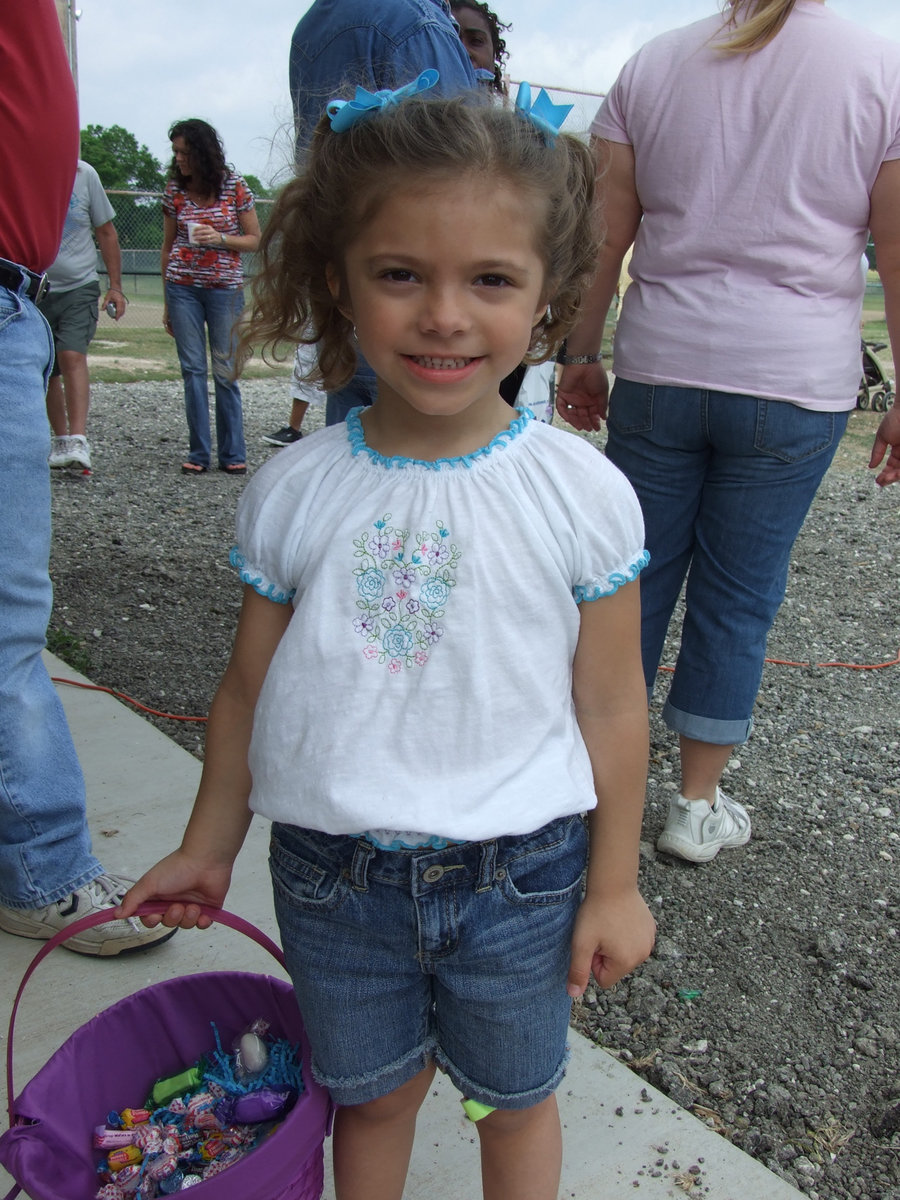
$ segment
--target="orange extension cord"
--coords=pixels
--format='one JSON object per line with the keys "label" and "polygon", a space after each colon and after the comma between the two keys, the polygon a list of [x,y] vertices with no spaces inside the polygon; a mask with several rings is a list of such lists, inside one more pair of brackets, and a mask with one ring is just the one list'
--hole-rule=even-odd
{"label": "orange extension cord", "polygon": [[[165,712],[148,707],[124,693],[105,686],[84,683],[59,677],[51,677],[52,682],[88,690],[95,690],[109,694],[143,712],[163,718],[183,722],[205,723],[209,719],[205,716],[183,716]],[[879,670],[900,664],[900,648],[897,656],[885,662],[874,664],[856,664],[841,662],[824,662],[813,664],[806,662],[766,658],[765,663],[773,665],[808,668],[814,665],[818,668],[841,668],[858,671],[870,671]],[[674,672],[674,667],[662,666],[657,669],[662,672]]]}

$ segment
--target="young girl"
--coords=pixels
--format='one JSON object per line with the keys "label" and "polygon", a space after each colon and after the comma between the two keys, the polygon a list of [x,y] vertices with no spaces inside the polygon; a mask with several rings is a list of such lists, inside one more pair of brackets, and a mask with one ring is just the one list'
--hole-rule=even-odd
{"label": "young girl", "polygon": [[246,586],[233,654],[210,712],[206,759],[197,801],[180,849],[150,871],[127,895],[123,915],[151,896],[171,898],[165,925],[206,926],[197,904],[221,905],[253,809],[272,820],[271,866],[282,941],[313,1049],[313,1069],[337,1102],[333,1169],[339,1200],[400,1200],[418,1111],[439,1065],[467,1098],[494,1110],[478,1122],[487,1200],[556,1200],[562,1139],[554,1095],[564,1071],[570,1004],[590,979],[608,987],[648,956],[655,926],[636,886],[647,752],[647,707],[640,662],[637,574],[646,560],[638,505],[623,477],[587,442],[510,410],[498,393],[498,382],[524,357],[551,354],[574,318],[595,254],[590,215],[594,173],[586,147],[519,114],[466,100],[413,99],[335,114],[315,135],[305,175],[286,187],[267,226],[251,336],[268,344],[315,337],[326,386],[337,387],[353,373],[353,333],[379,378],[376,404],[287,448],[258,472],[241,498],[232,560]]}

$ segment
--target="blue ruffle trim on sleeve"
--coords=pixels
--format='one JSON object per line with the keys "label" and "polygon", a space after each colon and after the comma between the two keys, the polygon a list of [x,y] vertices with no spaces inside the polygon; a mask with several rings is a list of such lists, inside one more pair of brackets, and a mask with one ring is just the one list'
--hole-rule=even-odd
{"label": "blue ruffle trim on sleeve", "polygon": [[245,558],[240,552],[237,546],[233,546],[229,554],[229,562],[238,572],[242,582],[252,587],[258,594],[279,604],[286,604],[290,603],[295,593],[294,589],[287,591],[280,589],[276,584],[266,581],[262,574],[249,568]]}
{"label": "blue ruffle trim on sleeve", "polygon": [[615,573],[609,577],[609,586],[604,588],[598,584],[590,587],[576,586],[573,590],[574,599],[576,603],[593,601],[613,594],[621,587],[637,578],[640,572],[650,561],[649,551],[644,550],[640,556],[627,572]]}
{"label": "blue ruffle trim on sleeve", "polygon": [[403,456],[384,456],[367,445],[359,414],[363,411],[361,407],[350,410],[346,419],[349,441],[352,455],[367,454],[372,461],[388,469],[402,469],[409,466],[416,466],[438,471],[444,469],[461,467],[470,468],[476,461],[489,455],[494,451],[502,448],[520,434],[527,424],[535,418],[529,410],[516,408],[517,417],[485,446],[468,455],[443,458],[432,461],[414,459]]}

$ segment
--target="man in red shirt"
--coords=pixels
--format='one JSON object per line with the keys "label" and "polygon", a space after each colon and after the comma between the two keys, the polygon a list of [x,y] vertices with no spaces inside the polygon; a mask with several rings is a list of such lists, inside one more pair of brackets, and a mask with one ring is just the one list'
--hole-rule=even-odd
{"label": "man in red shirt", "polygon": [[[43,274],[56,257],[74,180],[78,145],[78,122],[76,97],[53,0],[1,0],[0,5],[0,277],[0,440],[5,454],[0,489],[0,930],[43,940],[80,916],[115,906],[131,882],[106,873],[92,853],[86,818],[84,781],[63,710],[41,658],[52,602],[49,568],[50,536],[49,429],[45,405],[46,382],[53,362],[53,344],[48,325],[35,306],[46,290]],[[150,931],[134,920],[108,922],[65,943],[79,953],[108,956],[164,940],[172,932],[162,927]]]}

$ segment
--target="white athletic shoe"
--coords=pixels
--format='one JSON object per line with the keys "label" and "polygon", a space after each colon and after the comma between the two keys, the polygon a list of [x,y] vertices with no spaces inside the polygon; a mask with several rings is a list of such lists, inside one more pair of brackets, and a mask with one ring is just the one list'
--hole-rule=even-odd
{"label": "white athletic shoe", "polygon": [[91,448],[86,438],[82,435],[73,435],[68,438],[69,444],[68,449],[69,465],[79,466],[86,470],[91,470]]}
{"label": "white athletic shoe", "polygon": [[[0,905],[0,928],[8,933],[28,938],[46,940],[77,919],[91,913],[116,907],[133,882],[118,875],[103,874],[58,902],[39,909],[17,910]],[[64,943],[65,948],[80,954],[107,957],[160,944],[168,940],[176,931],[161,925],[147,929],[136,917],[124,919],[114,919],[79,934]]]}
{"label": "white athletic shoe", "polygon": [[747,843],[751,835],[750,818],[744,807],[717,788],[716,800],[711,807],[706,798],[688,802],[680,793],[670,800],[668,817],[663,831],[656,842],[658,850],[698,863],[711,861],[721,849],[738,847]]}
{"label": "white athletic shoe", "polygon": [[51,468],[60,468],[68,466],[72,461],[69,451],[69,445],[72,439],[64,435],[62,436],[53,436],[51,442],[51,450],[47,460]]}

